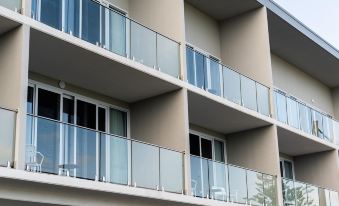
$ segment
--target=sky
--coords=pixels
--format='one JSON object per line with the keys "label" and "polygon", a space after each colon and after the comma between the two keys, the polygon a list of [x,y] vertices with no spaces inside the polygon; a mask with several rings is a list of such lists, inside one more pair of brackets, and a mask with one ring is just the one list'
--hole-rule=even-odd
{"label": "sky", "polygon": [[273,0],[276,2],[300,21],[311,29],[320,36],[339,50],[339,0]]}

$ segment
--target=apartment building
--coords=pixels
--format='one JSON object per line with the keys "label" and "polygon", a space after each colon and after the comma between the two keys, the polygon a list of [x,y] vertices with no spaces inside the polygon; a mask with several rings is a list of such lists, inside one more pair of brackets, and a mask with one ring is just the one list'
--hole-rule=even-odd
{"label": "apartment building", "polygon": [[217,206],[221,205],[290,206],[339,206],[339,123],[339,81],[337,77],[339,65],[339,51],[271,0],[52,0],[0,0],[0,206],[69,206],[148,205]]}

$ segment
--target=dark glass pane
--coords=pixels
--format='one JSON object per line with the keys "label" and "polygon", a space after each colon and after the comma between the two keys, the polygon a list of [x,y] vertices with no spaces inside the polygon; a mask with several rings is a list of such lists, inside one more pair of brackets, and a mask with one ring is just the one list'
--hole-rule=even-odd
{"label": "dark glass pane", "polygon": [[34,91],[33,87],[28,87],[27,96],[27,113],[32,114],[33,114],[34,102]]}
{"label": "dark glass pane", "polygon": [[56,120],[60,120],[60,95],[56,93],[41,89],[39,89],[38,100],[38,115],[44,117],[45,117]]}
{"label": "dark glass pane", "polygon": [[196,72],[196,81],[195,86],[199,87],[200,88],[205,89],[205,83],[204,85],[206,73],[206,65],[205,56],[201,54],[196,52],[195,54]]}
{"label": "dark glass pane", "polygon": [[61,121],[68,123],[74,124],[74,100],[72,99],[67,98],[63,98],[63,120]]}
{"label": "dark glass pane", "polygon": [[212,159],[212,142],[210,140],[204,139],[202,137],[201,142],[201,149],[202,157],[210,159]]}
{"label": "dark glass pane", "polygon": [[99,4],[91,0],[83,0],[82,3],[82,38],[87,41],[93,44],[101,43],[100,42],[100,8]]}
{"label": "dark glass pane", "polygon": [[281,177],[284,177],[283,168],[283,163],[284,162],[280,161],[280,169]]}
{"label": "dark glass pane", "polygon": [[106,110],[103,108],[99,108],[98,111],[98,130],[104,132],[106,132]]}
{"label": "dark glass pane", "polygon": [[292,179],[293,179],[293,170],[292,163],[288,161],[284,161],[284,166],[285,172],[284,170],[285,174],[284,173],[285,177],[285,178]]}
{"label": "dark glass pane", "polygon": [[41,12],[40,21],[48,25],[57,29],[61,30],[62,24],[62,0],[42,0],[41,3]]}
{"label": "dark glass pane", "polygon": [[214,142],[214,146],[215,160],[221,162],[225,162],[224,147],[224,143],[220,141],[216,140]]}
{"label": "dark glass pane", "polygon": [[82,100],[77,100],[77,125],[84,127],[90,128],[92,129],[96,129],[96,105],[81,101]]}
{"label": "dark glass pane", "polygon": [[193,134],[189,134],[190,140],[190,154],[198,156],[200,156],[200,149],[199,136]]}

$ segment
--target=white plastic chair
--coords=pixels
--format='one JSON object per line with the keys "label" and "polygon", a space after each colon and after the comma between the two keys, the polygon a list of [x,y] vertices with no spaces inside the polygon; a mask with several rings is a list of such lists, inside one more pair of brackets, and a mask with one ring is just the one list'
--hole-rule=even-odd
{"label": "white plastic chair", "polygon": [[28,171],[37,172],[41,173],[42,171],[42,164],[44,160],[44,156],[42,153],[38,152],[35,146],[33,145],[27,145],[26,148],[26,170]]}

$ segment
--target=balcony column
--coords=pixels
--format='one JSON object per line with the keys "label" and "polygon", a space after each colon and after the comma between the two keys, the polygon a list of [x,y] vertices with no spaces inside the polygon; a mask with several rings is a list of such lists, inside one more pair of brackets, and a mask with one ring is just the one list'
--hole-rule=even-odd
{"label": "balcony column", "polygon": [[25,169],[25,139],[26,109],[28,79],[28,69],[29,47],[29,41],[30,27],[23,25],[12,30],[0,37],[0,106],[13,109],[18,111],[16,121],[14,145],[14,167],[17,169]]}

